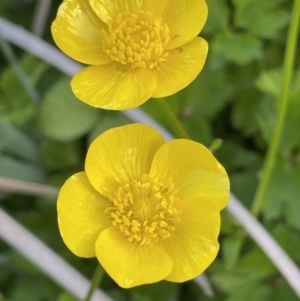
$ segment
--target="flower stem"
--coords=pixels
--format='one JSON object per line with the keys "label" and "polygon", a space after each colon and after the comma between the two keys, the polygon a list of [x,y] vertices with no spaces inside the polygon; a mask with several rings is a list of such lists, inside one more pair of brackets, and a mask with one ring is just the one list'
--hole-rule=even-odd
{"label": "flower stem", "polygon": [[174,112],[168,103],[165,99],[166,98],[160,98],[156,100],[165,115],[166,118],[168,122],[172,128],[176,136],[179,138],[191,139],[189,135],[181,123],[178,119]]}
{"label": "flower stem", "polygon": [[267,152],[265,163],[263,169],[263,174],[254,199],[251,212],[256,216],[259,214],[267,189],[268,190],[272,173],[275,165],[277,155],[286,115],[288,104],[289,89],[290,87],[292,77],[295,58],[297,41],[299,29],[300,9],[300,0],[295,0],[293,6],[292,11],[291,22],[289,28],[284,57],[283,70],[283,77],[280,96],[278,104],[277,113],[274,130],[273,131],[269,148]]}
{"label": "flower stem", "polygon": [[104,275],[104,271],[103,267],[99,264],[94,272],[93,277],[92,275],[92,280],[90,288],[84,300],[85,301],[90,301],[91,298],[94,292],[99,285]]}

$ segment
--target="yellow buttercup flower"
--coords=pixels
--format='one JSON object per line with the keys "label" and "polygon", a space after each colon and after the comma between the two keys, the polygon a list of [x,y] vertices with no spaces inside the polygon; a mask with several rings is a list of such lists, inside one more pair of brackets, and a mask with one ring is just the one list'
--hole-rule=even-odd
{"label": "yellow buttercup flower", "polygon": [[174,282],[181,282],[194,278],[205,270],[217,255],[219,247],[217,238],[220,230],[220,212],[229,200],[229,183],[227,173],[205,146],[189,140],[179,139],[165,143],[161,135],[155,130],[148,126],[140,124],[132,124],[108,130],[95,139],[88,150],[85,166],[85,172],[78,173],[69,178],[60,190],[57,207],[60,232],[65,243],[74,254],[81,257],[97,257],[100,263],[111,277],[122,287],[126,288],[159,281],[163,279]]}
{"label": "yellow buttercup flower", "polygon": [[52,25],[52,35],[59,48],[74,59],[90,66],[77,73],[72,80],[71,85],[74,93],[81,100],[92,106],[113,110],[120,110],[133,108],[139,106],[151,97],[159,98],[171,95],[182,89],[192,82],[202,69],[207,55],[208,46],[205,40],[197,36],[204,25],[207,18],[207,6],[204,0],[64,0],[58,11],[57,17]]}

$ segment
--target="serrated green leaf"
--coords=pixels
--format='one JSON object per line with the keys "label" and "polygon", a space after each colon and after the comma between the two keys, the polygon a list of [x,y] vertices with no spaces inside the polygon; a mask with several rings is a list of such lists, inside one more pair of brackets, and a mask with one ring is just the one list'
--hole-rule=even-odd
{"label": "serrated green leaf", "polygon": [[268,258],[258,247],[255,247],[249,251],[241,257],[237,263],[233,268],[229,270],[218,260],[215,261],[210,269],[212,272],[211,278],[214,283],[223,291],[230,295],[233,295],[242,290],[246,287],[255,286],[259,286],[267,279],[277,273],[276,269]]}
{"label": "serrated green leaf", "polygon": [[285,9],[279,7],[280,2],[284,1],[270,0],[257,1],[249,0],[233,0],[234,5],[236,9],[235,12],[235,22],[237,26],[247,29],[254,34],[260,37],[267,38],[274,38],[278,36],[279,30],[283,28],[288,24],[289,20],[289,13],[284,10]]}
{"label": "serrated green leaf", "polygon": [[261,57],[262,53],[262,46],[261,42],[257,37],[250,33],[235,33],[225,29],[222,33],[217,34],[211,42],[212,48],[215,52],[221,55],[228,60],[240,65],[244,65],[252,61]]}
{"label": "serrated green leaf", "polygon": [[256,134],[259,130],[266,140],[269,140],[271,131],[274,125],[275,113],[275,104],[274,100],[267,95],[262,97],[257,91],[251,91],[243,96],[237,101],[234,104],[232,119],[233,125],[238,129],[242,131],[244,135],[249,136]]}
{"label": "serrated green leaf", "polygon": [[60,141],[71,141],[76,139],[87,133],[94,125],[98,115],[98,110],[87,105],[78,100],[73,94],[70,87],[70,78],[62,78],[47,92],[40,107],[38,115],[38,124],[41,130],[47,137]]}
{"label": "serrated green leaf", "polygon": [[285,162],[281,157],[278,157],[276,161],[276,165],[274,166],[269,188],[266,192],[264,201],[263,206],[263,212],[266,219],[271,220],[277,218],[281,216],[285,216],[288,224],[300,230],[300,221],[299,217],[300,207],[299,197],[300,193],[300,166],[296,165],[290,165],[289,162]]}

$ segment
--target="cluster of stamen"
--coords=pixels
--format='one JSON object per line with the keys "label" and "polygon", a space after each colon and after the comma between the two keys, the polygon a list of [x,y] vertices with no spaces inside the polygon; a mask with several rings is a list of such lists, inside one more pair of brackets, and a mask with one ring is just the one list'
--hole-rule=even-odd
{"label": "cluster of stamen", "polygon": [[145,174],[138,180],[133,180],[125,179],[121,182],[119,187],[109,198],[113,204],[104,211],[111,217],[112,224],[124,234],[130,242],[136,241],[142,245],[146,245],[150,244],[152,240],[164,239],[169,238],[175,229],[175,225],[180,222],[180,213],[175,206],[178,201],[177,192],[171,180],[164,184]]}
{"label": "cluster of stamen", "polygon": [[140,67],[147,67],[151,70],[166,59],[168,52],[164,50],[170,38],[169,35],[169,29],[167,25],[162,23],[162,18],[153,18],[149,12],[139,11],[135,13],[127,12],[118,14],[116,18],[108,25],[108,30],[103,30],[103,49],[106,54],[114,60],[133,69]]}

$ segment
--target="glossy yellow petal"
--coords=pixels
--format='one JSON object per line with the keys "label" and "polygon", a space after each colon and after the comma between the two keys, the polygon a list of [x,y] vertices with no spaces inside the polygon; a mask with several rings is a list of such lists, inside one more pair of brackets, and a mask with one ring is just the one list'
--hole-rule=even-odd
{"label": "glossy yellow petal", "polygon": [[89,0],[90,4],[96,13],[104,22],[108,23],[112,21],[119,13],[127,12],[131,12],[135,13],[137,11],[143,11],[152,13],[153,17],[158,17],[162,14],[165,4],[167,0],[119,0]]}
{"label": "glossy yellow petal", "polygon": [[62,187],[59,193],[57,204],[59,228],[63,239],[68,248],[76,255],[82,257],[95,257],[95,243],[100,232],[111,225],[111,222],[104,213],[105,208],[112,203],[102,196],[92,187],[87,178],[85,173],[81,172],[74,175],[68,179]]}
{"label": "glossy yellow petal", "polygon": [[190,41],[198,35],[202,29],[205,23],[207,18],[208,12],[207,6],[205,0],[168,0],[163,12],[162,17],[163,22],[167,24],[170,30],[170,40],[167,45],[167,49],[173,49],[186,43]]}
{"label": "glossy yellow petal", "polygon": [[214,157],[210,151],[206,147],[199,143],[193,141],[181,139],[177,139],[169,142],[162,146],[157,152],[153,160],[150,174],[154,176],[156,175],[160,178],[162,182],[167,182],[171,178],[175,186],[179,188],[179,199],[195,198],[199,200],[199,206],[209,206],[215,210],[220,210],[224,208],[228,202],[229,198],[229,180],[225,170]]}
{"label": "glossy yellow petal", "polygon": [[153,71],[157,81],[157,88],[155,92],[152,97],[157,98],[168,96],[173,94],[184,88],[188,85],[195,79],[202,69],[204,65],[206,58],[208,50],[208,44],[204,39],[197,37],[189,43],[170,51],[168,56],[165,61],[161,65],[156,67]]}
{"label": "glossy yellow petal", "polygon": [[103,230],[96,242],[96,254],[99,261],[106,271],[115,281],[118,285],[124,288],[129,288],[139,285],[157,282],[163,279],[169,275],[172,269],[172,262],[164,250],[159,246],[155,244],[145,245],[141,245],[129,242],[126,237],[113,227]]}
{"label": "glossy yellow petal", "polygon": [[137,107],[149,99],[153,94],[156,89],[156,80],[151,71],[146,68],[139,68],[132,70],[130,70],[117,63],[111,63],[100,66],[90,66],[78,72],[73,78],[71,84],[74,94],[82,101],[92,106],[112,110],[124,110]]}
{"label": "glossy yellow petal", "polygon": [[217,240],[220,230],[220,216],[219,212],[213,212],[209,209],[204,207],[195,200],[181,200],[186,202],[184,208],[181,213],[181,222],[176,224],[176,228],[169,239],[163,240],[160,242],[173,262],[173,269],[166,279],[166,280],[174,282],[183,282],[194,278],[200,274],[210,265],[217,255],[219,248],[219,244]]}
{"label": "glossy yellow petal", "polygon": [[102,45],[102,28],[106,28],[106,25],[97,16],[93,11],[88,2],[88,0],[65,0],[59,8],[56,18],[51,27],[52,35],[58,47],[69,56],[76,60],[86,64],[94,64],[98,65],[110,62],[112,60],[103,52]]}
{"label": "glossy yellow petal", "polygon": [[139,124],[131,124],[126,126],[110,129],[102,134],[94,140],[89,149],[87,154],[85,168],[89,180],[95,189],[105,196],[111,195],[119,186],[119,181],[126,178],[133,180],[139,178],[145,173],[149,173],[153,157],[159,147],[165,143],[160,133],[147,125]]}

